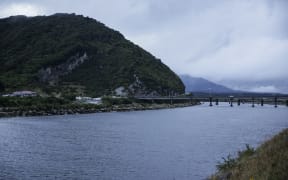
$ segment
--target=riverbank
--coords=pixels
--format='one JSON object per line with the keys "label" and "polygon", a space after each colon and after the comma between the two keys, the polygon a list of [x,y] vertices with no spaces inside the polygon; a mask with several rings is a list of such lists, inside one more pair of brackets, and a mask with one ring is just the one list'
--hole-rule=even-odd
{"label": "riverbank", "polygon": [[281,180],[288,179],[288,129],[285,129],[280,133],[260,146],[256,150],[247,145],[246,150],[238,152],[238,157],[232,159],[229,155],[227,158],[223,158],[224,162],[218,164],[217,166],[218,172],[210,177],[209,179],[212,180],[261,180],[265,179],[270,180]]}
{"label": "riverbank", "polygon": [[22,116],[20,117],[27,116],[48,116],[55,115],[78,114],[98,113],[105,112],[111,112],[115,111],[117,112],[130,111],[153,110],[161,109],[178,108],[198,105],[201,103],[195,102],[193,103],[188,103],[166,104],[144,104],[136,103],[128,104],[108,105],[110,106],[103,105],[81,104],[74,104],[59,106],[39,107],[41,106],[18,107],[1,107],[0,110],[0,117],[11,117]]}

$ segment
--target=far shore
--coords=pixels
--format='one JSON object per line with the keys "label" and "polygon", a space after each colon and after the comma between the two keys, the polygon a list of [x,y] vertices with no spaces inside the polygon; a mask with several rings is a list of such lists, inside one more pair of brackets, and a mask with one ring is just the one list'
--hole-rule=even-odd
{"label": "far shore", "polygon": [[82,114],[98,113],[109,112],[116,112],[135,111],[156,110],[162,109],[166,109],[179,108],[199,105],[202,103],[196,102],[192,103],[188,103],[166,104],[140,104],[136,103],[130,104],[112,105],[112,106],[98,108],[97,106],[89,105],[87,105],[79,106],[71,108],[51,108],[47,109],[31,108],[26,109],[28,108],[23,109],[16,107],[4,107],[0,108],[0,118],[7,117],[18,117],[39,116],[51,116],[55,115]]}

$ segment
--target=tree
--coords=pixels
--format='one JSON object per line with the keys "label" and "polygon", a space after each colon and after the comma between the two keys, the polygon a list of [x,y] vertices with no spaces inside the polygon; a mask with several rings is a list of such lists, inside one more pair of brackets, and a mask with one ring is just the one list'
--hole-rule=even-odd
{"label": "tree", "polygon": [[5,86],[0,80],[0,92],[6,91],[5,90]]}

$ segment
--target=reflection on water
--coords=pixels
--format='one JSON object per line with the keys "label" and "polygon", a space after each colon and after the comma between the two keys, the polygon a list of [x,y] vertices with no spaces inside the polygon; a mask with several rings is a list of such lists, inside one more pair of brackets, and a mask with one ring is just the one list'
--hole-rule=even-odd
{"label": "reflection on water", "polygon": [[288,107],[275,108],[268,106],[253,108],[249,105],[231,108],[227,105],[209,107],[205,104],[200,106],[175,109],[136,112],[104,113],[84,115],[75,115],[44,117],[14,118],[0,118],[0,179],[58,179],[101,179],[110,180],[119,179],[123,180],[146,179],[166,180],[181,179],[203,179],[215,171],[215,164],[224,156],[235,153],[240,149],[245,148],[245,144],[257,145],[281,130],[288,127]]}

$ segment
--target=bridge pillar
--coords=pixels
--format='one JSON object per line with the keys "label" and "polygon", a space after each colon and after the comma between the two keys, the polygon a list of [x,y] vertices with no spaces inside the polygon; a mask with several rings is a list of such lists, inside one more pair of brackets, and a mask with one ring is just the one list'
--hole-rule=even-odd
{"label": "bridge pillar", "polygon": [[261,102],[261,106],[265,105],[264,104],[264,101],[262,97]]}
{"label": "bridge pillar", "polygon": [[275,95],[274,102],[275,105],[274,106],[276,109],[278,105],[277,106],[278,102],[277,104],[278,99]]}
{"label": "bridge pillar", "polygon": [[212,103],[212,97],[209,97],[209,102],[210,102],[209,106],[213,106]]}
{"label": "bridge pillar", "polygon": [[230,98],[230,106],[233,107],[233,98]]}
{"label": "bridge pillar", "polygon": [[238,106],[240,106],[241,101],[242,100],[238,99]]}
{"label": "bridge pillar", "polygon": [[214,100],[216,101],[215,104],[215,105],[219,105],[219,99]]}
{"label": "bridge pillar", "polygon": [[288,100],[286,100],[286,106],[288,106]]}
{"label": "bridge pillar", "polygon": [[254,108],[255,107],[254,100],[255,100],[253,96],[252,99],[252,107]]}

